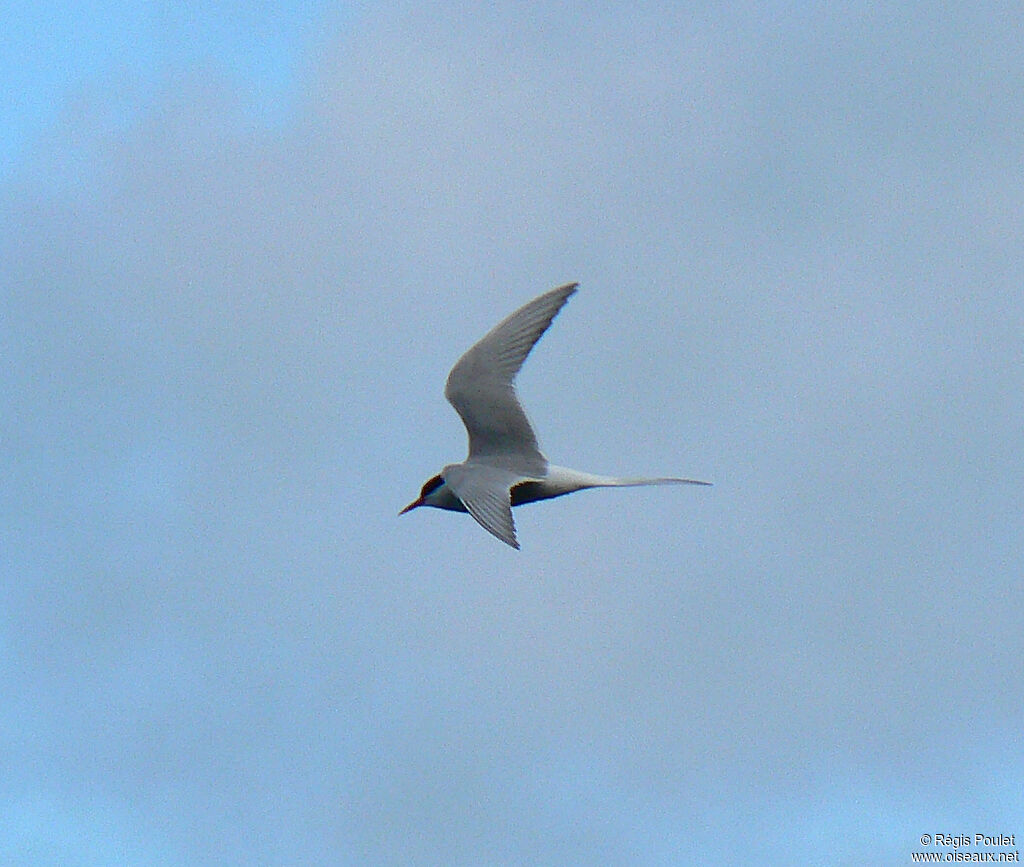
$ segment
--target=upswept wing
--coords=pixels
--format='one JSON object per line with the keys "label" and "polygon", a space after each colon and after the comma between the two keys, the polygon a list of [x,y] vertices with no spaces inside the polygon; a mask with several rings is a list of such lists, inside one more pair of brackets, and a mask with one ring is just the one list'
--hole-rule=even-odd
{"label": "upswept wing", "polygon": [[[445,396],[463,419],[469,438],[469,459],[498,460],[503,464],[527,472],[541,472],[547,462],[539,447],[535,433],[518,399],[514,386],[514,380],[528,354],[562,307],[576,290],[578,284],[572,283],[554,289],[531,301],[507,317],[465,353],[452,369],[447,381]],[[470,508],[471,513],[488,529],[504,541],[508,541],[489,526]],[[507,525],[512,526],[510,511]]]}
{"label": "upswept wing", "polygon": [[522,482],[540,479],[527,476],[495,466],[465,463],[446,467],[444,473],[445,482],[462,502],[470,514],[483,528],[502,541],[514,548],[519,549],[511,507],[511,487]]}

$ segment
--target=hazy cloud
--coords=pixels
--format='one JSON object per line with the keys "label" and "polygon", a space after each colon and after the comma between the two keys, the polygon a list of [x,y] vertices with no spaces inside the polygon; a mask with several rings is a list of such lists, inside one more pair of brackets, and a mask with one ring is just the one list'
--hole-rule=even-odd
{"label": "hazy cloud", "polygon": [[[564,6],[455,7],[365,11],[323,46],[285,123],[259,125],[216,68],[185,73],[124,123],[112,123],[97,92],[2,193],[5,318],[3,694],[5,855],[38,864],[77,851],[82,863],[250,863],[807,863],[894,863],[936,828],[1019,833],[1024,622],[1021,594],[1022,269],[1021,72],[1013,34],[1017,8],[932,12],[872,3],[820,11],[605,5],[583,20]],[[442,512],[394,517],[427,477],[464,453],[464,433],[441,392],[450,363],[500,317],[536,293],[575,278],[583,285],[524,369],[521,390],[552,460],[594,471],[678,472],[715,480],[713,490],[592,493],[518,510],[522,552],[506,551],[469,521]]]}

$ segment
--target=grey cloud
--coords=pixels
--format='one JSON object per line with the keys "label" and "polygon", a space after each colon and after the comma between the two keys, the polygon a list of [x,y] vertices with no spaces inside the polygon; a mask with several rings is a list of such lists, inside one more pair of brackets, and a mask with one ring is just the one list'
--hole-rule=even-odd
{"label": "grey cloud", "polygon": [[[116,840],[144,836],[157,863],[447,863],[743,861],[720,837],[728,832],[766,863],[804,863],[822,837],[839,836],[850,860],[879,838],[901,858],[938,819],[965,820],[992,781],[970,773],[980,756],[1000,755],[1021,722],[1020,350],[1019,147],[1020,79],[1001,28],[978,12],[920,27],[922,13],[775,13],[774,21],[652,4],[627,17],[611,5],[584,22],[556,5],[546,18],[508,6],[453,17],[415,6],[369,14],[326,48],[289,123],[277,130],[255,127],[226,87],[199,77],[181,81],[122,130],[90,129],[80,185],[44,191],[35,175],[4,191],[7,312],[4,693],[15,697],[3,717],[7,800],[108,805]],[[446,370],[468,344],[522,299],[571,278],[584,284],[523,371],[522,392],[551,458],[598,471],[686,472],[715,479],[712,491],[590,495],[520,509],[521,555],[503,551],[457,515],[394,515],[427,476],[463,452],[463,433],[441,393]],[[983,816],[1008,834],[1021,802],[1007,786]],[[992,772],[1002,781],[1020,778],[1013,758]]]}

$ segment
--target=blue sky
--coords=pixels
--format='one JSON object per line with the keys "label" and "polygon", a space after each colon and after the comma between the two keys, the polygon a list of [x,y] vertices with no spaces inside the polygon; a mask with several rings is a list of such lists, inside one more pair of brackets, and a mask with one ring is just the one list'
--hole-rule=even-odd
{"label": "blue sky", "polygon": [[85,95],[102,93],[102,107],[129,123],[170,79],[191,70],[210,70],[225,77],[254,117],[266,123],[280,122],[295,100],[300,80],[326,26],[337,26],[358,4],[335,7],[319,2],[287,4],[203,3],[42,3],[9,3],[5,8],[5,30],[0,70],[6,83],[3,106],[0,160],[7,171],[59,124]]}
{"label": "blue sky", "polygon": [[[0,71],[8,85],[0,119],[0,271],[5,277],[0,636],[0,860],[18,864],[902,864],[925,834],[1022,834],[1024,621],[1021,489],[1024,184],[1024,92],[1017,6],[807,5],[598,4],[583,14],[573,4],[462,6],[408,2],[397,6],[31,5],[8,11]],[[519,389],[551,461],[598,473],[683,475],[714,480],[714,488],[589,492],[516,510],[521,552],[505,548],[464,516],[425,510],[396,517],[426,479],[464,454],[464,430],[441,392],[451,363],[501,317],[542,291],[576,279],[582,285],[523,368]]]}

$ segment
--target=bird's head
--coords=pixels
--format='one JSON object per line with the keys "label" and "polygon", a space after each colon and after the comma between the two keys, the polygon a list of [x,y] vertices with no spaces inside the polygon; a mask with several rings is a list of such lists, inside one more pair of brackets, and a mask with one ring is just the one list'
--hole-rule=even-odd
{"label": "bird's head", "polygon": [[400,511],[399,515],[404,514],[419,506],[430,505],[434,505],[431,498],[438,495],[440,491],[444,486],[444,481],[441,475],[436,475],[427,481],[421,488],[420,496],[414,501]]}

